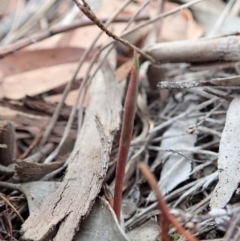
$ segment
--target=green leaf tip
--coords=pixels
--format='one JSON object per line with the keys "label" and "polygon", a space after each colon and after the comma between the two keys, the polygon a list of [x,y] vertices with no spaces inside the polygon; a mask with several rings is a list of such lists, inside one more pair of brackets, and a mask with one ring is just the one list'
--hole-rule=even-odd
{"label": "green leaf tip", "polygon": [[133,56],[134,60],[133,58],[134,62],[133,64],[134,66],[134,67],[138,73],[139,71],[139,58],[137,53],[135,49],[134,52],[134,58]]}

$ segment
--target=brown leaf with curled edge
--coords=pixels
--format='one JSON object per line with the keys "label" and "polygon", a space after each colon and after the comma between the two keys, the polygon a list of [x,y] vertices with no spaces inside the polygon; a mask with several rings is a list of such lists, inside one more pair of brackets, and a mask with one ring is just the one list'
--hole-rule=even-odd
{"label": "brown leaf with curled edge", "polygon": [[46,175],[62,166],[65,161],[66,160],[49,163],[44,164],[42,163],[38,163],[30,162],[23,160],[16,160],[16,163],[15,168],[16,172],[14,178],[16,180],[23,182],[35,181],[40,179]]}

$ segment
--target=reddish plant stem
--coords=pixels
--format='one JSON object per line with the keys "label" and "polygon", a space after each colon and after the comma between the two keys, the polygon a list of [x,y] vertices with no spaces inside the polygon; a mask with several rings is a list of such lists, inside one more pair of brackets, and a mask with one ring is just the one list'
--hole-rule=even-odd
{"label": "reddish plant stem", "polygon": [[18,158],[21,159],[25,159],[32,151],[37,145],[39,142],[43,134],[43,133],[45,126],[46,125],[42,125],[40,128],[40,130],[30,145],[26,151]]}
{"label": "reddish plant stem", "polygon": [[161,228],[160,236],[160,240],[163,241],[171,241],[171,239],[168,234],[169,230],[169,223],[167,219],[162,215],[160,219],[159,220],[159,224]]}
{"label": "reddish plant stem", "polygon": [[122,201],[122,190],[125,171],[126,161],[127,161],[128,153],[132,137],[133,127],[136,109],[137,96],[138,90],[138,58],[135,52],[134,57],[134,65],[132,68],[126,97],[125,102],[124,108],[125,108],[123,117],[123,121],[120,139],[118,157],[117,165],[116,170],[116,177],[114,195],[114,199],[113,208],[119,222],[120,222],[121,207]]}
{"label": "reddish plant stem", "polygon": [[179,233],[185,237],[188,241],[200,241],[183,228],[174,216],[170,214],[168,206],[163,197],[158,187],[156,178],[155,177],[151,172],[150,168],[144,163],[140,163],[139,166],[139,168],[142,173],[151,187],[155,194],[158,202],[158,205],[159,209],[166,220],[173,225]]}

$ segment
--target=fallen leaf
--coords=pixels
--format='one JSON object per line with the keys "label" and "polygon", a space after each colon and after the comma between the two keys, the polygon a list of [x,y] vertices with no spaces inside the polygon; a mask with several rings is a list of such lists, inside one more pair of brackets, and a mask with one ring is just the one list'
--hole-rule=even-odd
{"label": "fallen leaf", "polygon": [[216,208],[221,208],[225,207],[231,198],[238,185],[240,181],[239,171],[240,169],[240,138],[239,140],[240,132],[239,124],[240,122],[240,96],[236,96],[232,101],[228,109],[226,119],[225,126],[223,130],[220,142],[219,149],[218,167],[219,177],[219,181],[213,192],[211,197],[210,204],[211,209]]}
{"label": "fallen leaf", "polygon": [[[27,95],[32,96],[40,94],[60,86],[67,83],[72,77],[77,67],[78,63],[68,63],[66,64],[60,64],[56,66],[46,67],[38,69],[25,72],[15,75],[8,76],[4,78],[3,77],[2,90],[0,89],[4,96],[11,99],[21,99]],[[79,73],[78,74],[77,79],[82,78],[85,74],[88,64],[84,63]]]}
{"label": "fallen leaf", "polygon": [[[73,106],[75,103],[77,98],[78,92],[78,90],[74,90],[70,91],[65,101],[65,104],[69,106]],[[56,103],[60,101],[62,97],[62,94],[56,94],[58,95],[54,95],[48,96],[44,98],[47,102]],[[87,93],[85,97],[83,106],[85,107],[87,106],[89,102],[89,97],[90,99],[89,94],[87,90]]]}
{"label": "fallen leaf", "polygon": [[[0,76],[4,77],[32,70],[41,69],[41,68],[55,66],[60,64],[77,62],[80,58],[84,51],[85,50],[81,48],[63,47],[61,48],[58,47],[49,49],[44,49],[29,51],[20,51],[7,56],[4,58],[0,59]],[[89,56],[93,54],[94,51],[92,51]]]}
{"label": "fallen leaf", "polygon": [[124,63],[119,67],[117,69],[115,72],[117,81],[121,81],[126,79],[129,74],[132,67],[132,59]]}
{"label": "fallen leaf", "polygon": [[32,213],[41,206],[42,203],[46,198],[47,197],[56,191],[60,185],[60,182],[48,182],[38,181],[36,182],[32,182],[21,184],[19,184],[19,188],[25,195],[27,199],[30,213]]}
{"label": "fallen leaf", "polygon": [[97,198],[97,199],[88,217],[83,221],[81,225],[81,229],[76,235],[74,239],[74,241],[104,241],[108,240],[121,241],[128,241],[128,239],[121,228],[115,215],[111,207],[108,202],[101,198]]}

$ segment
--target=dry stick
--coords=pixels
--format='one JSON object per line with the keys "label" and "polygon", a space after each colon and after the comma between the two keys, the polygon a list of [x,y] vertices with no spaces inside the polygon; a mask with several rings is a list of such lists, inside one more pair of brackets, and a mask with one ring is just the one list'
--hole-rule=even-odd
{"label": "dry stick", "polygon": [[8,204],[16,214],[18,216],[22,223],[24,223],[24,220],[20,214],[16,209],[6,197],[4,197],[4,195],[0,193],[0,198]]}
{"label": "dry stick", "polygon": [[231,95],[230,94],[230,93],[226,95],[218,93],[216,93],[213,89],[205,88],[204,87],[203,91],[210,94],[223,99],[227,101],[232,101],[234,97]]}
{"label": "dry stick", "polygon": [[[72,125],[75,115],[78,103],[84,88],[85,88],[88,78],[89,73],[98,56],[99,52],[92,58],[87,71],[83,80],[82,81],[80,88],[79,86],[77,97],[74,106],[73,106],[66,126],[63,135],[59,144],[52,154],[51,153],[45,161],[45,163],[48,163],[52,161],[58,154],[67,137]],[[72,78],[65,87],[61,101],[59,102],[57,107],[56,108],[51,120],[51,125],[49,125],[48,136],[48,138],[57,120],[64,102],[68,93],[69,93],[71,85],[76,78],[79,71],[86,58],[102,34],[102,30],[94,40],[88,48],[88,49],[84,51],[83,55],[82,55],[77,68]],[[132,0],[126,0],[120,7],[113,15],[111,18],[109,18],[106,24],[108,26],[116,17]],[[84,102],[82,98],[80,103]],[[66,167],[67,163],[63,165]],[[78,128],[80,129],[80,125]]]}
{"label": "dry stick", "polygon": [[202,125],[207,118],[212,115],[213,111],[214,112],[221,106],[226,102],[224,101],[222,101],[217,105],[210,111],[206,114],[202,120],[195,124],[191,126],[189,126],[187,132],[192,133],[190,134],[194,133],[191,131],[194,130],[194,131],[201,125]]}
{"label": "dry stick", "polygon": [[[22,39],[12,44],[7,45],[3,47],[0,47],[0,58],[2,58],[16,51],[35,43],[58,34],[66,32],[73,30],[77,28],[94,25],[96,24],[91,21],[87,19],[85,20],[79,20],[75,22],[68,25],[62,26],[56,26],[46,30],[34,34],[28,37]],[[117,17],[113,22],[119,23],[123,23],[128,22],[130,18],[128,17]],[[134,19],[136,21],[142,21],[147,20],[150,18],[147,16],[140,16]],[[105,22],[107,22],[108,18],[105,18],[100,21]]]}
{"label": "dry stick", "polygon": [[197,87],[206,86],[211,86],[234,87],[239,87],[240,85],[240,75],[235,75],[237,76],[233,76],[224,78],[217,78],[208,80],[192,81],[174,81],[168,82],[166,81],[160,82],[156,85],[161,89],[180,89]]}
{"label": "dry stick", "polygon": [[140,163],[138,167],[144,176],[154,192],[158,201],[158,205],[159,209],[164,217],[175,227],[178,232],[182,235],[189,241],[198,241],[198,239],[193,236],[181,226],[175,217],[171,214],[170,214],[168,206],[163,197],[158,187],[156,178],[154,176],[151,172],[148,166],[144,163]]}
{"label": "dry stick", "polygon": [[37,145],[39,142],[42,136],[44,129],[44,124],[40,129],[40,130],[36,136],[35,138],[27,149],[19,158],[20,159],[22,159],[26,158]]}
{"label": "dry stick", "polygon": [[81,11],[91,20],[103,31],[109,36],[113,38],[114,40],[118,41],[123,44],[132,49],[136,51],[147,59],[151,61],[152,63],[156,63],[155,59],[137,47],[133,45],[127,41],[116,35],[107,29],[105,25],[99,20],[95,14],[91,9],[89,5],[87,4],[85,0],[82,0],[83,4],[80,4],[77,0],[73,0]]}
{"label": "dry stick", "polygon": [[10,236],[10,240],[14,240],[12,238],[13,232],[12,234],[13,229],[12,228],[12,224],[10,216],[8,210],[8,204],[6,201],[5,203],[6,217],[9,228]]}
{"label": "dry stick", "polygon": [[150,130],[149,133],[151,134],[164,128],[183,117],[188,115],[197,110],[200,110],[209,105],[213,103],[219,99],[216,97],[213,98],[204,102],[200,104],[195,108],[186,110],[186,111],[182,113],[177,116],[175,116],[159,125]]}
{"label": "dry stick", "polygon": [[123,120],[120,139],[119,145],[118,158],[117,162],[114,194],[114,200],[113,209],[120,224],[121,209],[122,201],[122,190],[125,171],[125,168],[131,141],[132,137],[133,128],[136,109],[137,98],[138,90],[138,78],[139,67],[138,58],[135,51],[134,54],[134,64],[132,68],[126,96],[125,103],[124,107],[125,107],[124,111]]}

